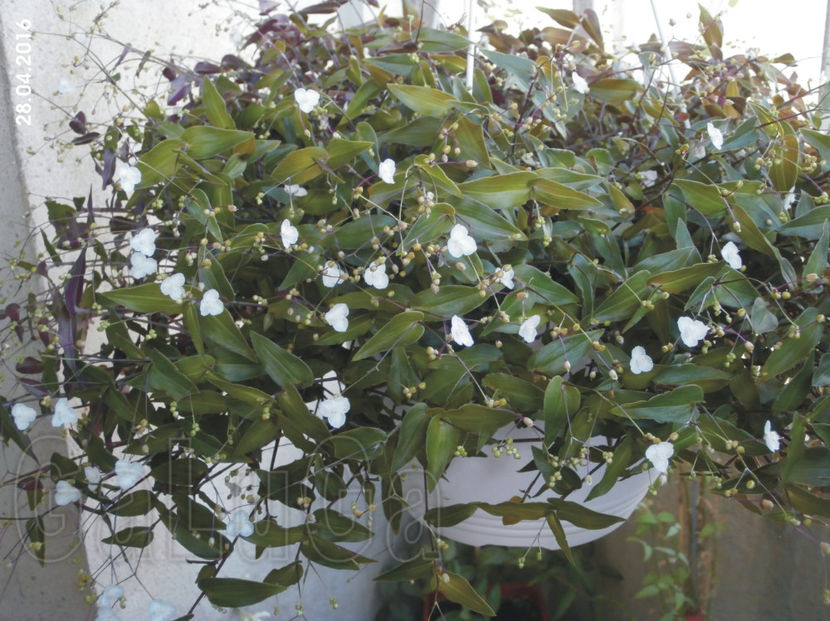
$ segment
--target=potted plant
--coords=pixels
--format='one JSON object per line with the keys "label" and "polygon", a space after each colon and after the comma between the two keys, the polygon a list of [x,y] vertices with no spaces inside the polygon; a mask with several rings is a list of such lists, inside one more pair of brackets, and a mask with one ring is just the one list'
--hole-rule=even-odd
{"label": "potted plant", "polygon": [[[830,360],[827,350],[828,140],[810,114],[805,92],[777,68],[789,59],[721,55],[720,25],[702,10],[705,46],[675,44],[673,53],[689,70],[672,91],[660,75],[667,58],[653,41],[636,50],[636,66],[606,51],[594,14],[545,9],[552,22],[514,38],[492,25],[469,84],[465,80],[468,41],[463,32],[436,30],[382,16],[378,23],[336,35],[310,23],[306,12],[267,16],[245,44],[257,47],[254,65],[234,56],[188,69],[169,62],[170,97],[145,101],[139,116],[90,127],[80,111],[71,125],[90,146],[108,197],[101,201],[48,202],[50,221],[40,264],[15,263],[24,275],[68,267],[39,298],[5,308],[13,339],[42,341],[43,354],[18,366],[21,382],[2,408],[4,438],[26,448],[26,430],[34,424],[64,428],[76,449],[72,457],[54,456],[50,470],[57,504],[74,503],[105,516],[153,515],[152,526],[111,533],[111,545],[139,547],[164,527],[203,565],[197,585],[216,606],[240,606],[258,602],[297,583],[307,562],[351,569],[370,561],[340,544],[370,536],[372,513],[382,511],[396,530],[405,504],[401,477],[413,459],[422,464],[427,491],[439,486],[450,462],[490,452],[511,459],[515,430],[524,429],[533,448],[520,465],[535,472],[532,483],[496,501],[428,508],[425,519],[435,527],[452,527],[480,509],[510,524],[541,519],[567,553],[563,523],[602,529],[618,522],[568,499],[581,488],[595,499],[645,469],[658,476],[679,459],[751,510],[795,522],[828,513],[821,489],[827,484]],[[240,538],[262,549],[299,544],[297,559],[258,581],[222,575],[221,569]],[[487,611],[464,578],[445,569],[439,557],[412,560],[391,571],[399,579],[425,579],[448,598]],[[214,478],[232,468],[248,468],[259,482],[232,512],[205,492]],[[277,505],[299,511],[305,523],[292,529],[275,519]],[[273,446],[289,440],[300,456],[280,466]],[[346,512],[330,509],[351,488],[360,492]],[[41,468],[16,480],[43,491]],[[24,535],[40,546],[43,533],[35,516]]]}

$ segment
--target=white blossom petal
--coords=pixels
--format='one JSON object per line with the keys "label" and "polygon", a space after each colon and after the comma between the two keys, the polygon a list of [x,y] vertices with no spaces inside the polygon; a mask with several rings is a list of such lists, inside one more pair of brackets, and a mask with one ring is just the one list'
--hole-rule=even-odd
{"label": "white blossom petal", "polygon": [[378,170],[378,177],[385,183],[390,184],[394,184],[394,176],[396,172],[396,164],[394,160],[388,158],[379,163]]}
{"label": "white blossom petal", "polygon": [[152,228],[144,228],[137,233],[133,233],[131,237],[130,244],[131,249],[144,255],[150,257],[154,254],[156,249],[155,242],[157,234]]}
{"label": "white blossom petal", "polygon": [[155,273],[157,271],[158,267],[156,260],[150,257],[146,256],[140,252],[133,252],[130,258],[130,275],[135,279],[140,279]]}
{"label": "white blossom petal", "polygon": [[60,398],[55,405],[54,412],[51,423],[53,427],[68,426],[77,421],[78,417],[77,413],[66,398]]}
{"label": "white blossom petal", "polygon": [[61,76],[58,82],[57,89],[58,94],[72,94],[75,90],[75,86],[69,78],[65,76]]}
{"label": "white blossom petal", "polygon": [[295,244],[296,244],[299,238],[299,231],[287,218],[281,222],[280,230],[281,242],[286,249]]}
{"label": "white blossom petal", "polygon": [[656,444],[653,444],[646,449],[645,454],[646,458],[651,462],[656,471],[665,474],[669,466],[669,461],[674,453],[674,448],[672,443],[663,441]]}
{"label": "white blossom petal", "polygon": [[184,286],[185,282],[185,276],[181,273],[174,273],[163,280],[160,285],[160,289],[161,293],[169,297],[173,300],[179,302],[182,300],[185,292]]}
{"label": "white blossom petal", "polygon": [[22,403],[17,403],[12,408],[11,412],[17,429],[22,431],[27,429],[37,416],[36,410]]}
{"label": "white blossom petal", "polygon": [[150,617],[149,621],[171,621],[177,617],[176,607],[170,603],[160,600],[152,600],[148,607],[148,613]]}
{"label": "white blossom petal", "polygon": [[88,483],[88,489],[95,492],[98,488],[103,476],[102,470],[94,466],[86,466],[84,469],[84,475]]}
{"label": "white blossom petal", "polygon": [[708,122],[706,128],[711,142],[713,146],[716,150],[720,150],[722,148],[724,140],[722,132],[717,128],[710,122]]}
{"label": "white blossom petal", "polygon": [[205,292],[200,303],[200,316],[216,316],[222,314],[224,310],[224,305],[219,296],[219,292],[215,289],[211,289]]}
{"label": "white blossom petal", "polygon": [[124,588],[118,585],[108,585],[103,591],[96,601],[96,606],[99,608],[108,608],[120,600],[120,598],[124,596]]}
{"label": "white blossom petal", "polygon": [[321,417],[327,419],[329,424],[335,428],[341,428],[345,423],[346,419],[346,415],[350,409],[350,404],[349,399],[339,394],[319,402],[317,409],[317,414]]}
{"label": "white blossom petal", "polygon": [[512,267],[501,270],[502,274],[499,278],[499,282],[508,289],[513,289],[515,285],[514,280],[515,275],[514,271]]}
{"label": "white blossom petal", "polygon": [[286,184],[283,188],[286,193],[290,196],[298,197],[298,198],[306,196],[309,192],[304,188],[297,184]]}
{"label": "white blossom petal", "polygon": [[254,530],[254,526],[249,517],[248,513],[242,509],[238,509],[232,513],[228,521],[225,531],[225,535],[231,539],[238,536],[247,537],[251,535]]}
{"label": "white blossom petal", "polygon": [[345,332],[348,328],[348,321],[349,309],[346,303],[336,303],[324,316],[325,321],[337,332]]}
{"label": "white blossom petal", "polygon": [[140,183],[142,178],[140,170],[136,167],[123,163],[117,167],[113,179],[119,183],[123,191],[128,195],[132,194],[136,185]]}
{"label": "white blossom petal", "polygon": [[590,88],[586,80],[580,75],[575,71],[572,74],[573,83],[575,90],[581,94],[586,94],[589,92]]}
{"label": "white blossom petal", "polygon": [[451,230],[447,246],[448,251],[451,256],[455,258],[459,258],[463,256],[468,256],[476,252],[477,246],[475,239],[469,235],[468,229],[463,224],[455,224]]}
{"label": "white blossom petal", "polygon": [[532,343],[536,340],[537,334],[537,328],[541,320],[541,315],[533,315],[524,320],[520,326],[518,333],[520,337],[524,339],[525,342]]}
{"label": "white blossom petal", "polygon": [[467,326],[461,317],[453,315],[451,319],[451,336],[453,341],[460,345],[469,347],[474,345],[474,340]]}
{"label": "white blossom petal", "polygon": [[328,288],[334,287],[347,277],[347,274],[342,271],[335,263],[329,262],[325,267],[321,273],[323,285]]}
{"label": "white blossom petal", "polygon": [[708,333],[708,328],[705,323],[688,317],[682,316],[677,321],[678,328],[680,332],[681,339],[686,346],[691,348],[697,346],[700,341],[705,338]]}
{"label": "white blossom petal", "polygon": [[56,505],[61,506],[67,505],[81,500],[82,496],[82,492],[67,482],[67,481],[62,480],[57,483],[55,494],[55,501]]}
{"label": "white blossom petal", "polygon": [[653,369],[654,365],[652,358],[648,355],[642,346],[635,346],[632,350],[631,354],[630,367],[631,372],[636,375],[649,372]]}
{"label": "white blossom petal", "polygon": [[734,243],[730,241],[721,248],[721,254],[725,262],[731,267],[736,270],[739,270],[742,266],[742,260],[740,256],[738,247]]}
{"label": "white blossom petal", "polygon": [[305,113],[311,113],[318,104],[320,100],[320,93],[311,89],[297,88],[294,93],[294,97],[297,104],[301,111]]}
{"label": "white blossom petal", "polygon": [[139,462],[134,462],[118,459],[115,465],[115,473],[117,476],[117,484],[122,490],[126,490],[134,486],[145,474],[145,466]]}
{"label": "white blossom petal", "polygon": [[643,185],[646,187],[650,187],[654,185],[657,181],[658,175],[657,171],[653,170],[648,170],[640,173],[642,180]]}
{"label": "white blossom petal", "polygon": [[364,271],[364,279],[367,284],[378,289],[386,289],[389,283],[389,278],[386,272],[386,267],[383,263],[378,265],[373,263]]}
{"label": "white blossom petal", "polygon": [[768,449],[772,452],[778,452],[780,448],[780,443],[781,437],[776,431],[772,430],[771,421],[767,420],[764,427],[764,434],[763,439]]}

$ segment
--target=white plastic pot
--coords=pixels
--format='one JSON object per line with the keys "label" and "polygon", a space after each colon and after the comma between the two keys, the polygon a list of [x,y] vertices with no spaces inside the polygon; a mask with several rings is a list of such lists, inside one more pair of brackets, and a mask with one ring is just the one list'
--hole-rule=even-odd
{"label": "white plastic pot", "polygon": [[[514,442],[521,458],[517,459],[505,454],[497,459],[488,452],[486,457],[455,458],[428,498],[430,508],[473,502],[499,503],[508,501],[530,485],[538,473],[534,471],[518,472],[532,459],[530,442]],[[560,548],[546,521],[522,521],[512,525],[503,524],[502,518],[478,509],[471,517],[454,526],[438,528],[441,537],[475,546],[492,545],[523,547],[539,546],[553,550]],[[596,512],[618,516],[627,519],[647,492],[656,475],[650,469],[620,481],[608,492],[589,501],[585,501],[592,487],[585,485],[568,495],[566,500],[578,503]],[[577,546],[605,536],[620,526],[623,522],[598,530],[581,528],[563,520],[562,524],[569,546]],[[411,471],[404,481],[404,492],[412,514],[420,519],[425,508],[423,501],[423,477]],[[531,430],[513,428],[509,434],[514,440],[539,437]],[[560,497],[555,491],[550,490],[528,501],[542,502],[551,497]],[[592,474],[593,483],[598,483],[606,472],[604,464]],[[580,467],[578,472],[582,477],[597,465],[589,462],[588,466]],[[601,437],[589,439],[588,445],[605,443]],[[506,433],[495,437],[508,437]]]}

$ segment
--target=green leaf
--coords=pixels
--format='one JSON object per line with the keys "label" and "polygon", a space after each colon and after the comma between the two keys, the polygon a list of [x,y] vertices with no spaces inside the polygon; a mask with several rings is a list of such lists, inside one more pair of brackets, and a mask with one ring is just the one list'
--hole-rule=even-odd
{"label": "green leaf", "polygon": [[459,429],[437,417],[433,417],[429,422],[426,439],[427,473],[427,487],[430,492],[434,489],[456,451],[460,438],[460,433]]}
{"label": "green leaf", "polygon": [[531,356],[528,362],[528,370],[539,371],[551,376],[562,374],[566,372],[566,361],[571,366],[575,366],[589,353],[593,341],[601,336],[602,331],[597,330],[586,333],[570,335],[553,341],[543,346]]}
{"label": "green leaf", "polygon": [[235,578],[208,578],[197,581],[197,585],[214,606],[229,607],[240,607],[255,604],[281,592],[285,588],[277,585]]}
{"label": "green leaf", "polygon": [[482,385],[495,391],[499,397],[506,397],[510,406],[522,412],[529,413],[535,412],[541,409],[544,395],[543,391],[532,383],[526,380],[507,373],[490,373],[483,378]]}
{"label": "green leaf", "polygon": [[722,215],[726,212],[727,203],[725,199],[721,194],[717,186],[686,179],[676,179],[672,185],[680,189],[689,207],[697,210],[707,217],[713,217]]}
{"label": "green leaf", "polygon": [[646,271],[639,271],[618,286],[614,290],[597,308],[594,317],[598,321],[602,322],[609,321],[619,321],[631,317],[638,309],[642,308],[642,301],[648,298],[649,291],[647,284],[650,278],[650,273]]}
{"label": "green leaf", "polygon": [[288,528],[280,526],[272,519],[265,519],[256,523],[254,527],[254,533],[245,539],[258,547],[266,548],[277,547],[282,547],[295,544],[304,540],[308,531],[308,526],[305,524]]}
{"label": "green leaf", "polygon": [[830,205],[825,205],[820,207],[817,207],[783,225],[780,230],[780,234],[786,236],[799,236],[807,240],[819,239],[823,232],[824,225],[830,218]]}
{"label": "green leaf", "polygon": [[252,132],[238,130],[224,129],[203,125],[188,127],[181,135],[181,140],[185,143],[184,148],[189,156],[197,160],[211,158],[219,154],[226,154],[242,143],[250,141],[252,148],[255,136]]}
{"label": "green leaf", "polygon": [[648,284],[658,286],[663,290],[673,294],[677,294],[699,285],[704,280],[709,277],[713,277],[722,270],[722,265],[718,263],[700,263],[694,265],[666,272],[659,273],[648,280]]}
{"label": "green leaf", "polygon": [[292,152],[285,156],[277,165],[270,175],[272,181],[276,184],[289,180],[293,183],[303,183],[310,180],[323,172],[317,162],[328,160],[329,155],[327,151],[320,147],[306,147]]}
{"label": "green leaf", "polygon": [[163,391],[177,400],[197,391],[197,387],[182,373],[178,369],[172,362],[156,349],[150,351],[149,357],[152,364],[148,373],[148,380],[150,385],[153,389]]}
{"label": "green leaf", "polygon": [[[462,522],[474,514],[478,508],[476,503],[470,503],[466,504],[458,504],[446,506],[441,506],[430,509],[424,514],[424,519],[431,524],[437,527],[450,527]],[[409,476],[413,476],[411,472]]]}
{"label": "green leaf", "polygon": [[799,458],[789,468],[784,478],[788,481],[810,486],[822,487],[830,484],[830,449],[823,447],[807,447]]}
{"label": "green leaf", "polygon": [[475,590],[465,578],[457,574],[446,571],[438,581],[438,591],[451,601],[459,604],[473,611],[488,617],[494,617],[496,613],[490,606]]}
{"label": "green leaf", "polygon": [[814,274],[819,276],[823,275],[827,267],[828,261],[828,253],[830,246],[830,222],[826,221],[822,228],[822,233],[802,271],[803,278],[810,274]]}
{"label": "green leaf", "polygon": [[410,85],[398,85],[389,83],[387,88],[398,100],[415,112],[428,116],[444,116],[452,109],[457,100],[449,94],[430,87]]}
{"label": "green leaf", "polygon": [[659,394],[647,400],[617,405],[611,409],[611,413],[617,416],[651,420],[662,423],[688,423],[694,410],[694,404],[704,400],[702,389],[696,385],[690,385],[680,387],[664,393]]}
{"label": "green leaf", "polygon": [[300,552],[313,562],[336,569],[359,569],[360,565],[374,562],[374,560],[363,556],[320,537],[311,535],[309,539],[302,542],[300,546]]}
{"label": "green leaf", "polygon": [[156,482],[170,488],[180,486],[191,487],[197,484],[208,472],[208,467],[203,461],[193,458],[188,458],[178,457],[170,461],[166,461],[156,466],[151,470],[150,475],[154,478]]}
{"label": "green leaf", "polygon": [[778,325],[778,320],[774,313],[769,311],[767,302],[759,296],[754,302],[749,314],[749,319],[752,329],[755,334],[763,334],[777,329]]}
{"label": "green leaf", "polygon": [[419,557],[404,562],[374,578],[374,581],[381,582],[398,582],[415,580],[426,577],[433,573],[434,569],[433,561]]}
{"label": "green leaf", "polygon": [[224,100],[216,88],[212,81],[205,77],[202,82],[201,96],[208,119],[214,126],[226,129],[234,129],[235,125],[230,115],[227,111]]}
{"label": "green leaf", "polygon": [[424,327],[419,323],[423,318],[423,313],[416,311],[406,311],[396,315],[379,329],[353,356],[354,361],[365,359],[381,352],[385,352],[395,347],[404,346],[418,341],[424,332]]}
{"label": "green leaf", "polygon": [[144,548],[152,542],[154,534],[151,527],[132,527],[121,530],[109,537],[102,539],[102,543],[119,546],[128,547]]}
{"label": "green leaf", "polygon": [[364,541],[372,537],[372,531],[364,525],[349,518],[332,509],[326,508],[320,508],[313,512],[315,519],[314,523],[318,534],[331,541],[346,541],[353,542]]}
{"label": "green leaf", "polygon": [[830,500],[816,496],[792,484],[786,485],[786,495],[791,505],[798,511],[808,515],[830,517]]}
{"label": "green leaf", "polygon": [[546,515],[546,519],[551,530],[561,550],[572,565],[577,566],[569,545],[562,525],[558,517],[555,512],[551,512]]}
{"label": "green leaf", "polygon": [[148,187],[160,182],[166,182],[174,178],[184,146],[183,140],[173,139],[167,139],[157,144],[149,151],[140,156],[137,165],[141,173],[141,181],[139,187]]}
{"label": "green leaf", "polygon": [[561,375],[555,375],[549,382],[544,394],[543,411],[545,426],[545,444],[549,445],[560,436],[567,427],[571,417],[575,415],[580,406],[580,392],[576,387],[564,384]]}
{"label": "green leaf", "polygon": [[200,316],[200,322],[202,333],[205,339],[254,362],[258,361],[255,353],[248,344],[229,312],[225,310],[221,314],[212,316]]}
{"label": "green leaf", "polygon": [[357,459],[367,461],[375,453],[378,445],[386,441],[388,433],[379,428],[363,426],[333,435],[329,441],[333,449],[334,456],[339,459]]}
{"label": "green leaf", "polygon": [[426,412],[426,404],[418,403],[408,409],[402,420],[397,436],[397,442],[390,467],[395,471],[399,471],[411,461],[425,446],[427,429],[430,419]]}
{"label": "green leaf", "polygon": [[440,416],[443,420],[464,431],[482,434],[488,437],[497,430],[516,420],[515,415],[508,411],[489,408],[482,405],[470,403],[455,409],[432,408],[426,411],[428,416]]}
{"label": "green leaf", "polygon": [[460,191],[466,196],[481,202],[495,209],[508,209],[523,204],[531,198],[531,182],[538,180],[538,176],[530,172],[516,172],[507,174],[484,177],[457,185]]}
{"label": "green leaf", "polygon": [[183,304],[175,301],[160,292],[159,284],[154,283],[149,283],[141,285],[114,290],[97,294],[107,303],[123,306],[129,310],[142,313],[151,313],[158,312],[173,315],[182,312]]}
{"label": "green leaf", "polygon": [[561,183],[547,179],[538,179],[531,183],[533,197],[538,201],[544,204],[549,205],[558,209],[567,209],[580,210],[593,208],[602,206],[602,202],[596,198],[585,193],[581,192]]}
{"label": "green leaf", "polygon": [[606,466],[606,470],[601,481],[597,484],[593,486],[585,500],[589,501],[606,493],[614,487],[622,474],[631,463],[633,456],[633,449],[634,443],[632,437],[626,436],[614,450],[613,460]]}
{"label": "green leaf", "polygon": [[276,384],[282,387],[288,384],[308,386],[314,382],[314,374],[309,366],[298,357],[279,346],[266,337],[251,331],[250,336],[253,347],[257,355],[263,363],[266,372]]}
{"label": "green leaf", "polygon": [[555,511],[558,518],[561,520],[567,521],[581,528],[596,530],[607,528],[625,520],[624,518],[612,515],[603,514],[589,509],[579,503],[568,501],[558,498],[549,498],[548,502]]}
{"label": "green leaf", "polygon": [[[454,204],[455,213],[475,234],[476,238],[480,240],[500,240],[523,241],[526,237],[523,232],[495,211],[483,203],[471,200],[462,200]],[[437,205],[432,208],[434,214]]]}
{"label": "green leaf", "polygon": [[440,286],[438,293],[434,293],[430,290],[425,290],[418,293],[412,301],[412,306],[422,311],[448,320],[452,315],[462,316],[481,305],[486,300],[480,294],[478,288],[474,287],[457,285]]}
{"label": "green leaf", "polygon": [[814,323],[801,331],[799,338],[785,338],[780,347],[771,354],[762,368],[762,378],[767,378],[783,374],[805,360],[818,344],[822,335],[822,325]]}
{"label": "green leaf", "polygon": [[642,85],[638,82],[631,79],[605,78],[593,82],[590,86],[590,95],[598,99],[607,103],[619,103],[630,100],[633,100],[642,89]]}
{"label": "green leaf", "polygon": [[769,168],[769,177],[775,189],[780,192],[787,192],[794,186],[798,177],[800,156],[798,140],[792,127],[786,122],[782,122],[777,125],[780,131],[778,148],[772,151],[775,155],[773,163]]}
{"label": "green leaf", "polygon": [[154,498],[152,493],[148,490],[137,490],[121,497],[111,506],[107,510],[109,514],[125,517],[144,515],[150,512],[154,506]]}
{"label": "green leaf", "polygon": [[356,156],[374,146],[372,142],[366,141],[354,141],[335,138],[329,141],[327,145],[328,157],[327,166],[334,170],[352,162]]}

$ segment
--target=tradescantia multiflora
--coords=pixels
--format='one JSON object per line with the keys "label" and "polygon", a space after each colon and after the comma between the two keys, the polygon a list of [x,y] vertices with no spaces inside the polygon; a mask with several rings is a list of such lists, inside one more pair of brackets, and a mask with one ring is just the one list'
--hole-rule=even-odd
{"label": "tradescantia multiflora", "polygon": [[[303,561],[351,569],[369,559],[349,554],[317,519],[353,485],[362,489],[358,503],[339,516],[362,534],[374,511],[383,511],[396,530],[401,518],[400,473],[415,460],[437,482],[451,459],[501,449],[490,436],[511,424],[537,430],[539,488],[527,491],[523,508],[499,507],[500,515],[525,520],[535,493],[549,482],[562,494],[588,483],[573,466],[608,463],[607,476],[591,484],[593,497],[607,492],[616,480],[646,467],[659,475],[680,464],[758,512],[796,521],[828,514],[822,494],[829,470],[830,356],[827,349],[830,139],[813,128],[805,92],[765,57],[721,57],[717,23],[704,15],[708,46],[675,46],[689,72],[673,90],[665,81],[659,49],[648,44],[623,59],[606,52],[593,17],[548,10],[558,23],[513,37],[492,26],[469,89],[464,81],[466,37],[390,19],[342,36],[306,24],[302,15],[267,18],[250,41],[259,51],[254,67],[235,58],[198,75],[175,67],[187,96],[175,111],[150,98],[134,125],[117,119],[92,150],[110,195],[106,205],[51,203],[44,273],[66,252],[72,269],[41,301],[5,309],[13,341],[42,340],[44,353],[16,368],[22,382],[3,408],[3,436],[23,446],[33,425],[65,427],[81,455],[54,466],[55,501],[106,512],[138,483],[150,483],[159,528],[181,523],[194,502],[214,516],[216,527],[202,539],[177,539],[215,569],[240,537],[266,546],[287,544],[290,538],[256,538],[263,530],[283,528],[271,519],[274,503],[284,503],[310,516],[301,533],[291,537]],[[260,487],[225,507],[205,504],[206,480],[229,464],[252,470]],[[296,568],[237,596],[229,596],[221,574],[199,583],[217,605],[243,605],[296,583],[302,573]],[[443,571],[439,557],[394,573],[395,579],[423,578],[472,607],[483,605]],[[277,438],[286,438],[304,453],[298,461],[281,467],[261,457]],[[92,316],[105,338],[101,347],[83,343]],[[179,480],[169,464],[186,457],[195,469]],[[558,508],[537,504],[534,516],[556,516]]]}

